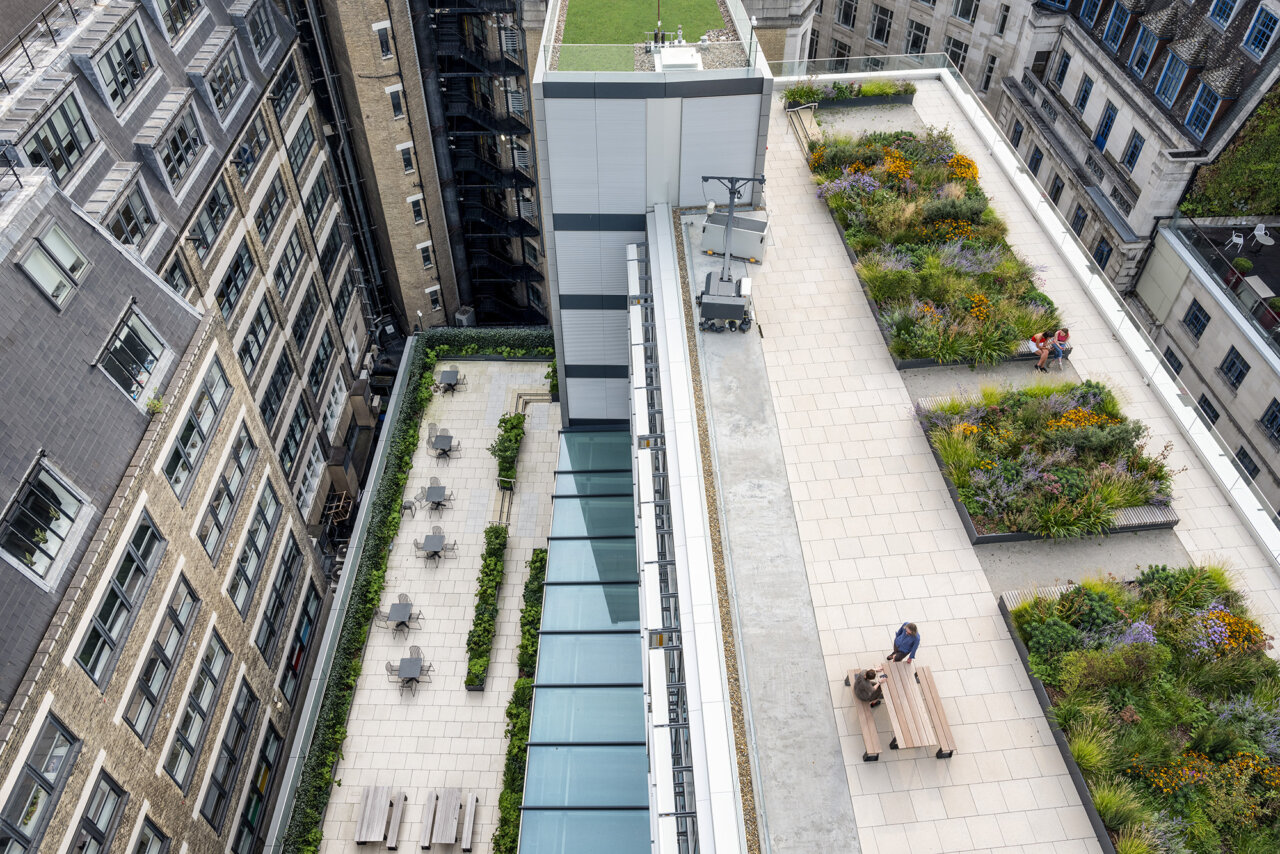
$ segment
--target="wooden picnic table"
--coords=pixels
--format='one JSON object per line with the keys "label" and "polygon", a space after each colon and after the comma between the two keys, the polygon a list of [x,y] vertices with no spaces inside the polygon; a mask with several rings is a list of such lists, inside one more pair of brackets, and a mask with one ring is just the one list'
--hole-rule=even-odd
{"label": "wooden picnic table", "polygon": [[462,794],[460,788],[452,787],[439,790],[439,799],[432,839],[432,843],[454,843],[457,839],[458,828],[462,803]]}
{"label": "wooden picnic table", "polygon": [[884,671],[888,678],[882,680],[884,702],[889,715],[894,734],[889,749],[927,747],[938,747],[937,758],[949,758],[954,750],[954,744],[929,667],[917,668],[911,661],[896,662],[885,662]]}

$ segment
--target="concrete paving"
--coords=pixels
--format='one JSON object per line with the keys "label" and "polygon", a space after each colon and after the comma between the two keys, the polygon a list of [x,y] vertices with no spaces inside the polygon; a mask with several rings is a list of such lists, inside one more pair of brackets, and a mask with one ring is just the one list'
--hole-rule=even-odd
{"label": "concrete paving", "polygon": [[[473,852],[490,853],[506,751],[505,712],[515,682],[521,594],[532,549],[545,546],[550,525],[554,472],[558,455],[559,404],[532,404],[518,461],[518,486],[512,511],[494,646],[484,692],[467,692],[463,686],[467,662],[465,639],[471,627],[484,530],[497,516],[496,463],[486,449],[496,434],[498,417],[516,408],[516,393],[546,391],[545,362],[460,362],[469,384],[456,394],[436,395],[423,417],[422,435],[404,493],[408,501],[435,476],[455,495],[451,508],[433,514],[422,508],[404,518],[390,557],[381,607],[384,611],[403,592],[424,615],[421,628],[396,636],[390,628],[371,627],[340,763],[323,829],[322,854],[359,851],[353,840],[357,811],[364,786],[385,785],[409,795],[401,827],[401,850],[417,850],[426,789],[455,786],[479,795]],[[404,694],[387,678],[383,663],[404,657],[412,644],[422,648],[424,661],[434,665],[430,684],[422,683],[415,695]],[[458,543],[458,558],[428,564],[416,554],[413,542],[437,526]],[[426,443],[428,422],[451,431],[462,451],[446,463],[436,460]]]}

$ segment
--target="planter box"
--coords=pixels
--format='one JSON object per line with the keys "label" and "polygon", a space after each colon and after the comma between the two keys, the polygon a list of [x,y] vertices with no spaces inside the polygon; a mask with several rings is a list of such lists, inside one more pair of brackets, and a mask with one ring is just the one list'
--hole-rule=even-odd
{"label": "planter box", "polygon": [[1047,692],[1042,682],[1030,672],[1028,651],[1018,635],[1009,610],[1002,595],[998,600],[998,606],[1007,628],[1046,720],[1094,832],[1101,850],[1105,854],[1116,854],[1108,832],[1093,802],[1085,780],[1071,753],[1065,734],[1054,722],[1049,713],[1051,705]]}
{"label": "planter box", "polygon": [[[912,104],[914,100],[914,93],[906,94],[875,96],[863,96],[854,98],[821,100],[817,102],[817,109],[829,109],[851,107],[861,107],[895,105],[901,104],[906,105]],[[789,101],[785,103],[788,110],[803,106],[803,102]]]}
{"label": "planter box", "polygon": [[[956,488],[947,473],[943,460],[928,438],[924,422],[918,418],[917,422],[925,433],[926,441],[944,479],[950,496],[971,544],[978,545],[1060,539],[1024,532],[978,533],[967,509],[960,499]],[[1102,536],[1151,530],[1173,529],[1180,520],[1170,506],[1148,505],[1142,508],[1123,508],[1118,515],[1126,515],[1125,510],[1133,510],[1128,520],[1118,518],[1116,525],[1102,532]]]}
{"label": "planter box", "polygon": [[485,687],[483,683],[479,685],[470,685],[464,683],[465,689],[470,692],[483,692]]}

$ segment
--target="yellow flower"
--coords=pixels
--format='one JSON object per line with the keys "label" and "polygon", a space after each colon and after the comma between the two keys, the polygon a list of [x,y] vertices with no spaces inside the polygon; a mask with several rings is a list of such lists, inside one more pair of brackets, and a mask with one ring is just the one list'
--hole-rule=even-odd
{"label": "yellow flower", "polygon": [[961,180],[970,180],[977,181],[979,176],[978,170],[974,161],[960,154],[955,154],[949,159],[947,163],[952,177]]}

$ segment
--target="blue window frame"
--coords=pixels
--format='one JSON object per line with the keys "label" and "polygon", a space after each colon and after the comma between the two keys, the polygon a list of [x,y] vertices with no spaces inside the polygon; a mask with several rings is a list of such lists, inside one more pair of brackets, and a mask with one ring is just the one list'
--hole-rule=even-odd
{"label": "blue window frame", "polygon": [[1210,316],[1197,300],[1193,299],[1183,319],[1183,324],[1195,339],[1199,340],[1210,320]]}
{"label": "blue window frame", "polygon": [[1157,39],[1154,33],[1144,25],[1140,25],[1137,37],[1129,59],[1129,66],[1132,72],[1140,79],[1144,77],[1149,67],[1157,43]]}
{"label": "blue window frame", "polygon": [[1054,84],[1059,87],[1062,85],[1070,65],[1072,56],[1064,51],[1061,56],[1054,77]]}
{"label": "blue window frame", "polygon": [[1028,167],[1033,175],[1037,175],[1043,159],[1043,153],[1039,147],[1035,146],[1028,162]]}
{"label": "blue window frame", "polygon": [[1209,15],[1210,20],[1222,27],[1225,28],[1230,20],[1237,4],[1236,0],[1215,0],[1210,10]]}
{"label": "blue window frame", "polygon": [[1183,362],[1170,347],[1166,347],[1163,355],[1166,362],[1174,374],[1178,376],[1183,368]]}
{"label": "blue window frame", "polygon": [[1258,422],[1270,440],[1274,443],[1280,444],[1280,402],[1273,398],[1268,407]]}
{"label": "blue window frame", "polygon": [[1087,106],[1094,83],[1091,77],[1086,74],[1083,77],[1077,92],[1074,104],[1076,111],[1082,114]]}
{"label": "blue window frame", "polygon": [[1020,121],[1015,121],[1010,139],[1012,146],[1016,149],[1020,144],[1024,129]]}
{"label": "blue window frame", "polygon": [[1113,53],[1117,51],[1122,40],[1130,18],[1130,11],[1117,2],[1113,5],[1107,25],[1104,31],[1102,40],[1105,46]]}
{"label": "blue window frame", "polygon": [[1197,402],[1202,414],[1210,426],[1214,425],[1221,415],[1214,405],[1204,393],[1199,398]]}
{"label": "blue window frame", "polygon": [[1235,347],[1231,345],[1219,369],[1220,373],[1232,389],[1238,389],[1249,371],[1251,367]]}
{"label": "blue window frame", "polygon": [[1202,83],[1188,112],[1185,123],[1188,129],[1198,138],[1202,139],[1209,128],[1220,102],[1219,96],[1211,89]]}
{"label": "blue window frame", "polygon": [[1094,140],[1095,147],[1100,151],[1105,150],[1107,142],[1115,120],[1118,111],[1114,104],[1108,101],[1105,106],[1103,112],[1096,129]]}
{"label": "blue window frame", "polygon": [[1132,172],[1140,155],[1145,142],[1144,137],[1136,131],[1132,131],[1120,162],[1128,171]]}
{"label": "blue window frame", "polygon": [[1240,446],[1235,455],[1237,459],[1248,476],[1251,480],[1255,480],[1260,472],[1260,468],[1253,459],[1244,446]]}
{"label": "blue window frame", "polygon": [[1246,51],[1252,55],[1259,58],[1265,53],[1276,30],[1278,21],[1277,15],[1264,8],[1259,8],[1244,40],[1243,46]]}
{"label": "blue window frame", "polygon": [[1112,247],[1108,240],[1104,237],[1099,237],[1093,253],[1093,258],[1100,268],[1105,268],[1112,254]]}
{"label": "blue window frame", "polygon": [[1084,0],[1079,11],[1079,18],[1086,23],[1090,27],[1094,26],[1101,4],[1101,0]]}
{"label": "blue window frame", "polygon": [[1081,205],[1077,204],[1071,222],[1071,228],[1078,237],[1081,233],[1088,216],[1088,214]]}
{"label": "blue window frame", "polygon": [[1187,71],[1187,65],[1170,51],[1167,58],[1155,91],[1156,97],[1167,106],[1172,106],[1180,90]]}

